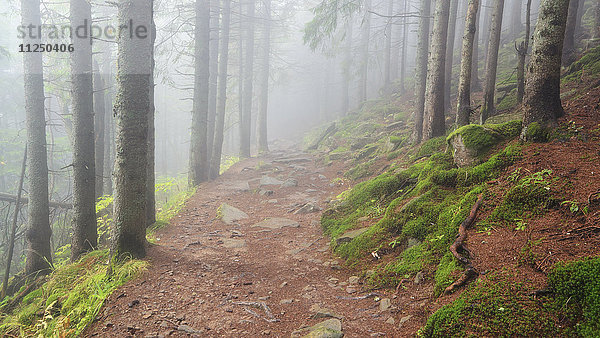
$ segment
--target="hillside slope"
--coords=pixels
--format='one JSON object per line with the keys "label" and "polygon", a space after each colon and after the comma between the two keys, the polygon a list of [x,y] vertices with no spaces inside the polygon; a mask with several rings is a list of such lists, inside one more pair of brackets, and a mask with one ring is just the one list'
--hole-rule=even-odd
{"label": "hillside slope", "polygon": [[[504,110],[483,127],[470,125],[446,137],[430,140],[419,146],[410,145],[410,97],[394,97],[366,103],[361,111],[345,118],[321,133],[316,132],[307,142],[317,150],[325,164],[341,168],[336,184],[353,187],[334,199],[322,218],[322,229],[332,240],[333,252],[346,261],[346,265],[361,275],[367,288],[394,287],[397,291],[395,302],[402,305],[398,316],[404,326],[402,331],[409,336],[419,332],[425,336],[502,335],[561,335],[576,334],[593,336],[599,334],[600,285],[595,278],[600,271],[599,247],[600,237],[600,100],[598,57],[600,49],[595,48],[566,71],[563,83],[563,103],[566,113],[553,133],[537,135],[538,143],[521,143],[518,139],[521,129],[519,112],[516,108]],[[466,267],[450,251],[460,224],[466,219],[480,194],[484,198],[473,228],[468,230],[467,244],[471,260],[477,278],[455,292],[443,291],[463,276]],[[472,165],[456,167],[451,143],[457,134],[477,154]]]}

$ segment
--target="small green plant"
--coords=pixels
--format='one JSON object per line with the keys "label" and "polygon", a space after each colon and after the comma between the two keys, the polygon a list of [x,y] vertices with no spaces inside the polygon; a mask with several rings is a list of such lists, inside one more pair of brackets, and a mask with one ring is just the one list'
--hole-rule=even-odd
{"label": "small green plant", "polygon": [[517,222],[515,229],[517,231],[523,231],[527,229],[528,224],[521,219],[520,218]]}
{"label": "small green plant", "polygon": [[577,201],[573,201],[569,200],[568,201],[564,201],[560,204],[563,205],[568,205],[569,207],[570,212],[573,214],[577,214],[580,210],[579,204]]}

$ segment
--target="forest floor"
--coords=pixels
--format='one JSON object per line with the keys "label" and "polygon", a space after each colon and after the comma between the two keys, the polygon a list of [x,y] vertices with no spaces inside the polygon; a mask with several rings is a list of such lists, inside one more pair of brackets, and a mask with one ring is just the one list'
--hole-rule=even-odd
{"label": "forest floor", "polygon": [[[157,242],[149,248],[148,255],[151,267],[145,274],[113,293],[106,302],[96,321],[86,332],[86,336],[147,337],[223,336],[234,337],[274,336],[287,338],[297,329],[335,318],[341,319],[343,333],[349,337],[390,336],[396,337],[413,335],[424,322],[422,298],[409,294],[396,297],[392,291],[370,291],[332,256],[329,249],[329,239],[323,236],[320,221],[321,212],[312,208],[325,209],[328,201],[348,188],[331,182],[343,172],[335,165],[324,167],[311,155],[297,151],[295,147],[288,145],[263,157],[248,159],[236,164],[216,181],[203,184],[172,223],[157,234]],[[242,210],[249,217],[226,223],[217,217],[219,206],[224,203]],[[221,216],[237,218],[236,213],[225,210]],[[268,218],[276,219],[271,224],[255,225]],[[283,187],[279,184],[289,179],[293,186]]]}

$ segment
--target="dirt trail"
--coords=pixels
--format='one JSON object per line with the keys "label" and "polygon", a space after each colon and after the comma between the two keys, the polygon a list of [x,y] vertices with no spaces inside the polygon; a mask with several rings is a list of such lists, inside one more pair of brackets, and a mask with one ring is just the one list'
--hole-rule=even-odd
{"label": "dirt trail", "polygon": [[[322,235],[319,223],[321,212],[293,213],[307,202],[321,209],[325,209],[327,199],[346,188],[331,185],[331,180],[339,175],[334,167],[321,168],[310,155],[289,150],[273,152],[268,156],[246,160],[237,164],[216,181],[202,185],[180,214],[173,219],[170,226],[157,234],[160,241],[149,249],[150,271],[118,290],[109,298],[93,326],[87,331],[86,336],[139,337],[210,337],[214,336],[241,337],[271,336],[288,337],[300,327],[314,325],[335,316],[341,319],[343,331],[346,337],[360,337],[379,336],[396,337],[413,335],[423,318],[415,314],[419,305],[409,305],[411,295],[395,298],[387,291],[375,291],[379,295],[361,299],[355,299],[370,294],[361,285],[347,285],[351,273],[340,268],[329,250],[329,240]],[[224,202],[246,213],[248,217],[228,224],[216,219],[217,209]],[[289,224],[270,224],[254,226],[265,218],[286,218]],[[269,183],[265,176],[282,181],[288,180],[289,187],[260,184]],[[390,309],[384,304],[375,297],[391,299]],[[259,308],[262,302],[269,308]],[[310,211],[310,205],[304,209]]]}

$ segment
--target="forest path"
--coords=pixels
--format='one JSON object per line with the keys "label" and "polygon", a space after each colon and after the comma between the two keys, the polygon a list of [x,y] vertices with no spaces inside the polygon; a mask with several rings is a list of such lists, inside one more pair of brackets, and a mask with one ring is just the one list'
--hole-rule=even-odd
{"label": "forest path", "polygon": [[[150,269],[142,276],[113,293],[106,302],[93,326],[86,332],[86,336],[141,337],[250,337],[263,336],[290,337],[295,330],[329,320],[327,324],[339,325],[331,316],[340,318],[345,337],[389,336],[398,337],[414,333],[419,323],[398,308],[397,299],[383,291],[377,291],[378,298],[364,291],[348,271],[341,269],[329,250],[329,240],[322,233],[320,222],[321,212],[312,208],[325,209],[327,200],[345,189],[331,184],[332,179],[340,175],[335,167],[321,167],[309,154],[302,153],[289,146],[264,156],[241,161],[216,181],[203,184],[180,213],[172,220],[171,225],[157,234],[158,242],[149,249]],[[243,211],[248,217],[238,217],[236,210],[224,210],[223,215],[230,225],[216,218],[217,210],[224,202]],[[272,217],[269,223],[256,224]],[[399,329],[399,321],[407,323]]]}

